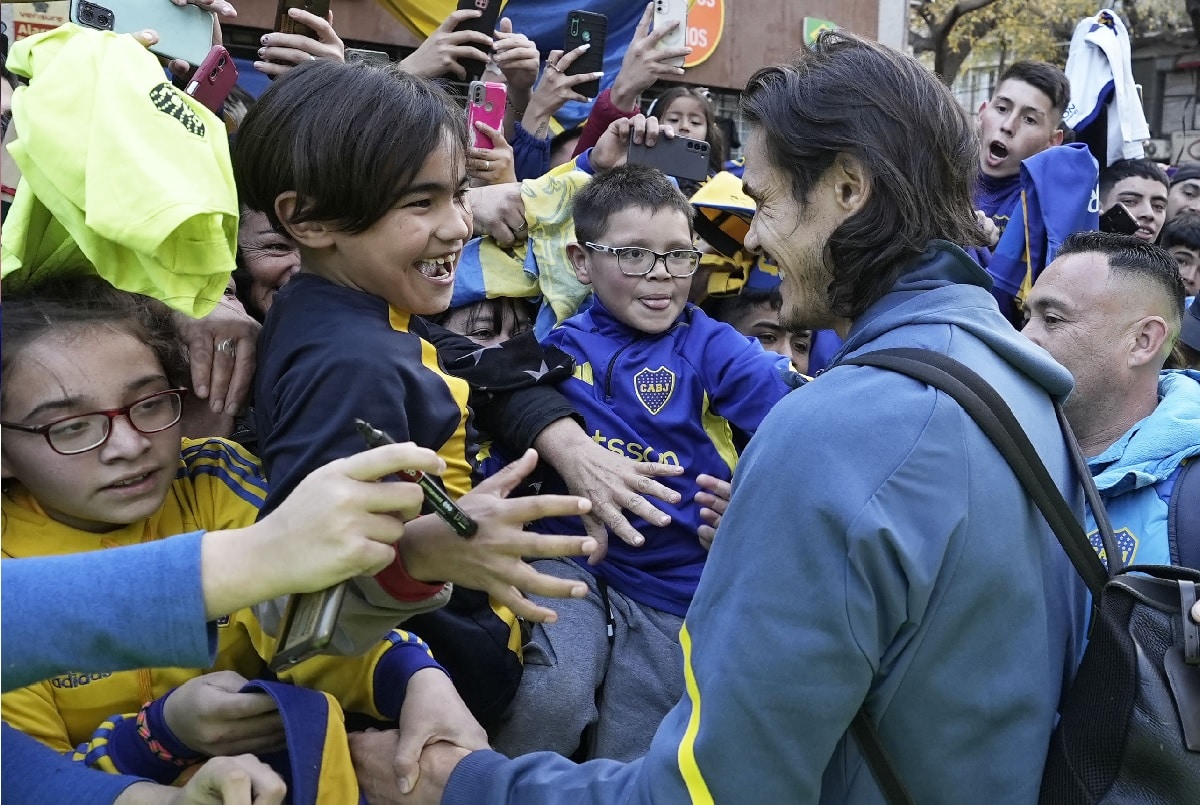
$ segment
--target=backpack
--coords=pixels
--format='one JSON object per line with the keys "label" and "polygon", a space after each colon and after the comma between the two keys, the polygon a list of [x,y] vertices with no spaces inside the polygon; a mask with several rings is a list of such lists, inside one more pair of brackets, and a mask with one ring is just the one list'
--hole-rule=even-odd
{"label": "backpack", "polygon": [[[1010,464],[1028,494],[1041,511],[1092,594],[1094,608],[1087,647],[1072,684],[1066,689],[1041,780],[1040,804],[1057,805],[1120,802],[1153,803],[1183,801],[1200,791],[1200,625],[1190,619],[1190,611],[1200,595],[1200,569],[1178,565],[1121,567],[1113,532],[1091,474],[1059,404],[1054,404],[1078,476],[1094,516],[1110,565],[1105,568],[1014,415],[997,392],[973,371],[949,357],[927,350],[901,348],[880,350],[843,360],[842,364],[873,366],[908,375],[948,394],[962,405]],[[1200,471],[1192,460],[1177,477],[1168,515],[1173,560],[1194,560],[1199,552]],[[849,728],[889,805],[908,805],[913,802],[866,712],[860,709]]]}

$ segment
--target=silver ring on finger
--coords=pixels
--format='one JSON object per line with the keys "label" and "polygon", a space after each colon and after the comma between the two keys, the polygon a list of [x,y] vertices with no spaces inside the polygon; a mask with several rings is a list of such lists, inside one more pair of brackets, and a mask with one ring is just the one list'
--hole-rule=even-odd
{"label": "silver ring on finger", "polygon": [[235,356],[236,350],[235,340],[231,339],[226,339],[219,342],[215,345],[215,351],[219,353],[226,354],[231,357]]}
{"label": "silver ring on finger", "polygon": [[491,165],[490,161],[486,160],[484,162],[484,172],[489,172],[491,169]]}

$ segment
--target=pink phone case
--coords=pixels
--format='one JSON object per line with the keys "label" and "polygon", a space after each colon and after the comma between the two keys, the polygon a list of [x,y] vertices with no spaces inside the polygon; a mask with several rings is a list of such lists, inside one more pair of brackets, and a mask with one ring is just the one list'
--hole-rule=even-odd
{"label": "pink phone case", "polygon": [[185,92],[219,115],[224,101],[237,81],[238,73],[233,59],[224,47],[216,44],[210,51],[187,84]]}
{"label": "pink phone case", "polygon": [[474,125],[476,121],[481,121],[497,130],[502,130],[506,100],[506,87],[501,83],[472,81],[468,89],[467,120],[473,147],[489,149],[495,147],[491,138],[478,131]]}

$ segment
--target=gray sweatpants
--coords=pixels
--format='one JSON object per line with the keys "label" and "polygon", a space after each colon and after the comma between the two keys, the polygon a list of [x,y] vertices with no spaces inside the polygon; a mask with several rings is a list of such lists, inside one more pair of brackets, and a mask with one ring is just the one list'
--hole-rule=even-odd
{"label": "gray sweatpants", "polygon": [[683,618],[638,603],[611,588],[607,591],[615,626],[611,643],[607,633],[608,617],[595,576],[572,561],[552,559],[532,562],[539,571],[559,578],[580,579],[588,583],[589,593],[584,599],[534,599],[558,611],[557,623],[533,626],[530,641],[524,645],[524,671],[520,687],[493,741],[494,748],[511,757],[545,749],[570,757],[579,747],[584,729],[594,724],[589,747],[585,747],[587,758],[608,758],[628,762],[645,754],[662,719],[681,697],[684,688],[682,655],[678,640]]}

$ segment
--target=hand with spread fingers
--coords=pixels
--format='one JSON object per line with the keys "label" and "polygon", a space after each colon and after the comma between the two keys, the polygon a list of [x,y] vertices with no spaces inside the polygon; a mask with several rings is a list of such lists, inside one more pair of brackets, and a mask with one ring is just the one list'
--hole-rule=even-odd
{"label": "hand with spread fingers", "polygon": [[513,31],[511,20],[507,17],[502,17],[495,32],[493,61],[503,75],[507,85],[510,104],[516,108],[523,109],[527,107],[532,89],[538,77],[540,57],[536,44],[525,35]]}
{"label": "hand with spread fingers", "polygon": [[491,139],[493,148],[484,148],[470,147],[467,157],[467,172],[470,179],[487,185],[517,182],[515,171],[515,159],[513,149],[502,133],[482,121],[475,121],[475,130]]}
{"label": "hand with spread fingers", "polygon": [[563,419],[548,425],[535,439],[534,444],[564,481],[569,491],[591,500],[592,510],[582,518],[587,533],[596,540],[596,550],[589,552],[589,564],[598,564],[607,553],[609,530],[629,545],[638,546],[644,543],[644,538],[629,522],[622,512],[627,510],[659,526],[669,525],[671,518],[650,502],[650,497],[678,504],[682,495],[654,479],[681,475],[684,470],[682,466],[653,462],[637,462],[600,446],[571,420]]}
{"label": "hand with spread fingers", "polygon": [[430,514],[406,524],[405,538],[399,542],[399,552],[410,577],[425,582],[447,581],[487,593],[498,603],[508,607],[517,615],[536,622],[553,622],[558,618],[554,611],[525,599],[522,592],[551,597],[584,597],[588,589],[582,582],[560,579],[539,573],[525,559],[577,556],[594,553],[597,542],[589,537],[540,534],[523,530],[526,523],[547,517],[565,517],[585,515],[592,507],[586,499],[567,495],[537,495],[508,499],[509,495],[536,466],[538,453],[530,449],[520,458],[474,488],[456,502],[478,525],[478,531],[470,540],[457,536],[438,518]]}
{"label": "hand with spread fingers", "polygon": [[306,62],[321,59],[339,62],[345,62],[345,45],[332,26],[333,12],[329,12],[327,18],[323,19],[300,8],[290,8],[287,13],[292,20],[309,28],[318,35],[316,39],[302,34],[275,32],[263,35],[254,68],[272,77],[277,77]]}
{"label": "hand with spread fingers", "polygon": [[565,53],[559,50],[551,51],[546,62],[546,66],[530,100],[521,125],[538,139],[545,139],[549,134],[549,123],[554,114],[568,101],[587,102],[587,98],[575,90],[577,86],[602,77],[603,73],[595,72],[568,76],[567,71],[575,61],[590,49],[590,44],[585,44]]}
{"label": "hand with spread fingers", "polygon": [[466,69],[459,63],[463,60],[477,60],[485,63],[489,61],[493,46],[492,38],[486,34],[470,30],[459,31],[455,28],[465,20],[481,17],[481,12],[474,9],[453,11],[415,51],[399,63],[401,68],[410,73],[433,78],[450,75],[462,80],[466,78]]}

